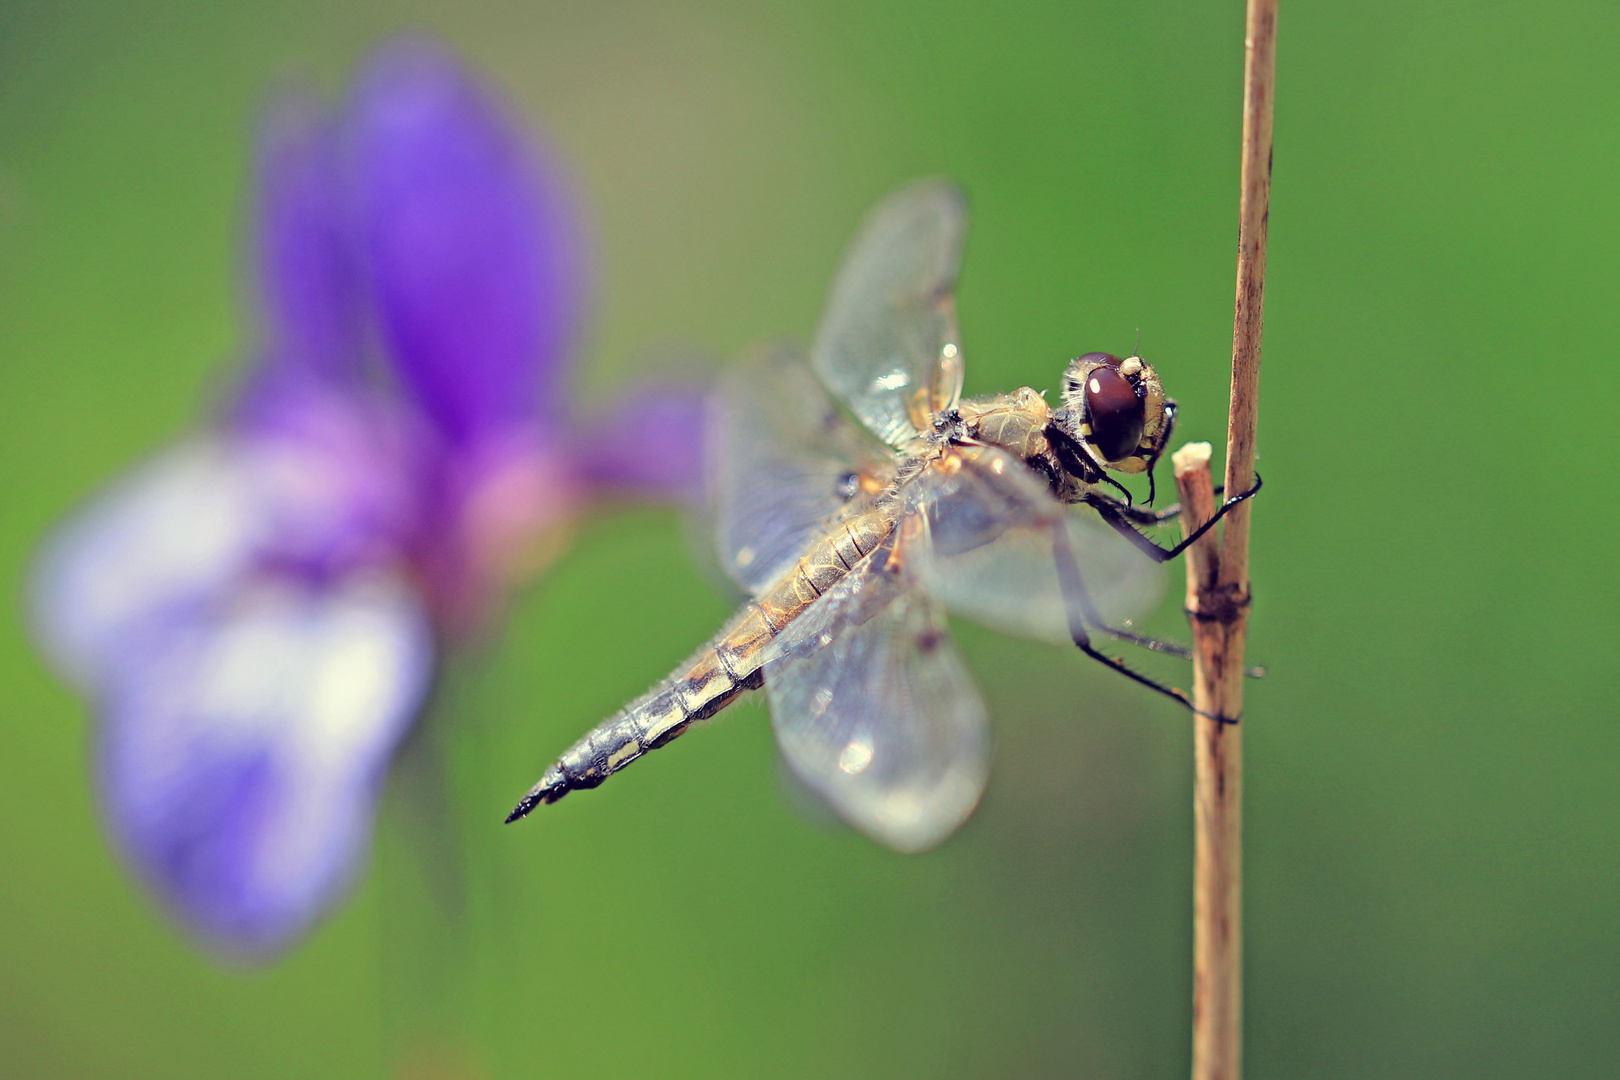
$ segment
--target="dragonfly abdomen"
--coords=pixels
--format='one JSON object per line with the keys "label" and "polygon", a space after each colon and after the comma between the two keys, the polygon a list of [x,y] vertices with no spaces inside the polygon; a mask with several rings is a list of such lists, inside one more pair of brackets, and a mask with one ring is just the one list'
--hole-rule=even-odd
{"label": "dragonfly abdomen", "polygon": [[882,541],[893,528],[893,517],[875,510],[840,522],[810,545],[800,559],[756,600],[746,605],[719,636],[663,682],[587,734],[552,765],[506,819],[509,823],[523,817],[538,805],[554,803],[571,791],[593,788],[647,752],[663,746],[686,731],[692,723],[710,718],[745,692],[762,686],[766,645]]}

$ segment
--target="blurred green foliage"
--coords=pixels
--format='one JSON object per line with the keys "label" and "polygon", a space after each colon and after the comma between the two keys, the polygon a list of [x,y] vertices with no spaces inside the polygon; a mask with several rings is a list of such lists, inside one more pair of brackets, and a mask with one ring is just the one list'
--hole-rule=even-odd
{"label": "blurred green foliage", "polygon": [[[1271,669],[1247,711],[1247,1057],[1250,1077],[1620,1076],[1620,726],[1615,723],[1616,471],[1598,467],[1617,423],[1620,257],[1620,7],[1602,0],[1530,6],[1468,0],[1283,5],[1261,441],[1267,492],[1255,506],[1253,655]],[[997,768],[981,811],[940,851],[903,859],[823,821],[783,784],[762,708],[747,705],[606,788],[504,829],[501,813],[570,739],[660,676],[717,627],[729,604],[696,567],[676,515],[632,510],[595,519],[570,555],[513,609],[506,634],[444,675],[438,724],[415,743],[389,798],[376,863],[354,901],[278,967],[222,972],[175,933],[108,855],[87,781],[85,710],[40,667],[15,616],[0,621],[0,1072],[16,1077],[747,1076],[1182,1076],[1190,1030],[1190,747],[1187,717],[1071,654],[960,629],[996,718]],[[1182,404],[1183,436],[1222,441],[1234,263],[1242,3],[898,4],[888,2],[238,5],[70,0],[0,10],[0,578],[15,598],[40,531],[100,483],[191,424],[229,381],[253,333],[242,276],[252,124],[277,79],[306,74],[332,90],[378,37],[412,26],[448,36],[571,161],[595,222],[600,292],[581,393],[608,394],[655,367],[659,342],[695,341],[723,356],[776,332],[808,336],[841,248],[867,205],[907,177],[943,171],[967,185],[975,211],[960,302],[970,392],[1052,385],[1068,356],[1140,342]],[[1170,601],[1149,625],[1184,634]]]}

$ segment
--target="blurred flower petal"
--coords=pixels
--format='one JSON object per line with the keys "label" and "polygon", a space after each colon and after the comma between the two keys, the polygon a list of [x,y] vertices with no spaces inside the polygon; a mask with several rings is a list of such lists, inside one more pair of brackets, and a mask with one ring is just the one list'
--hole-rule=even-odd
{"label": "blurred flower petal", "polygon": [[272,569],[314,580],[393,555],[394,538],[410,527],[413,511],[409,489],[390,448],[341,397],[311,393],[283,406],[288,427],[251,433],[225,432],[197,437],[158,453],[82,508],[47,538],[33,576],[32,611],[37,638],[56,668],[82,688],[94,690],[105,667],[152,618],[167,610],[190,610],[255,573]]}
{"label": "blurred flower petal", "polygon": [[200,936],[230,954],[261,955],[281,947],[306,929],[350,883],[360,862],[387,762],[420,707],[431,673],[432,641],[427,619],[414,591],[399,577],[380,570],[347,579],[340,587],[310,588],[278,580],[243,590],[220,603],[149,627],[107,680],[100,757],[103,799],[110,829],[127,858]]}
{"label": "blurred flower petal", "polygon": [[94,689],[105,657],[119,653],[139,622],[165,607],[185,608],[201,602],[242,573],[269,535],[268,522],[250,488],[242,461],[224,438],[203,437],[177,445],[145,462],[67,520],[47,539],[33,577],[33,620],[41,646],[56,667],[84,689]]}
{"label": "blurred flower petal", "polygon": [[281,100],[261,132],[258,164],[260,201],[257,229],[260,285],[266,310],[269,360],[274,365],[294,368],[331,378],[355,373],[360,357],[359,276],[350,210],[342,178],[336,136],[331,123],[316,103],[298,96]]}
{"label": "blurred flower petal", "polygon": [[580,427],[572,442],[582,479],[608,493],[664,499],[701,500],[703,490],[705,411],[704,395],[689,386],[659,385],[638,391],[613,410]]}
{"label": "blurred flower petal", "polygon": [[356,565],[395,558],[401,543],[416,530],[420,512],[419,459],[425,452],[406,418],[381,398],[360,398],[316,381],[285,378],[257,385],[239,404],[233,443],[246,461],[251,483],[269,523],[270,544],[261,552],[265,561],[308,574],[334,574]]}
{"label": "blurred flower petal", "polygon": [[580,314],[583,273],[577,226],[560,184],[543,163],[526,155],[518,139],[482,92],[445,53],[413,42],[384,52],[362,81],[355,105],[364,229],[384,335],[394,362],[423,407],[451,440],[463,444],[507,423],[548,415]]}
{"label": "blurred flower petal", "polygon": [[[102,492],[50,536],[33,574],[33,627],[48,658],[95,701],[102,801],[115,846],[196,935],[228,954],[261,957],[289,945],[338,900],[361,864],[387,763],[424,703],[439,637],[454,642],[485,627],[508,587],[555,559],[581,509],[597,494],[697,496],[702,403],[691,391],[653,389],[591,427],[588,438],[561,422],[560,391],[584,293],[581,245],[569,202],[545,162],[529,158],[492,106],[446,54],[417,44],[388,50],[368,69],[341,130],[305,101],[286,103],[262,132],[258,242],[267,338],[256,350],[260,361],[215,429],[156,455]],[[377,343],[404,389],[367,380],[362,363]]]}

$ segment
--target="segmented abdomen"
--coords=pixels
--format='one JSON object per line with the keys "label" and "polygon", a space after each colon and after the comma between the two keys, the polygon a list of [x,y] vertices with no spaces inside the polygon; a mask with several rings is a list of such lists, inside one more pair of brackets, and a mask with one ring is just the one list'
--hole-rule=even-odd
{"label": "segmented abdomen", "polygon": [[880,544],[894,527],[894,518],[887,511],[873,510],[839,522],[810,546],[791,570],[737,614],[722,633],[665,681],[597,727],[566,752],[508,816],[508,822],[524,816],[537,805],[553,803],[572,790],[592,788],[639,757],[681,735],[692,723],[711,717],[743,693],[762,686],[765,645]]}

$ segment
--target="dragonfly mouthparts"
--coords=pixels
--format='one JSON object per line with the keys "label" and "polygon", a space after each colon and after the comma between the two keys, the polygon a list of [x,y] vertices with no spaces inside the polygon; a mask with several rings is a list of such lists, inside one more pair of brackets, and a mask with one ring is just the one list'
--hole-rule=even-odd
{"label": "dragonfly mouthparts", "polygon": [[562,770],[554,766],[547,771],[538,784],[528,792],[505,818],[505,823],[510,824],[526,816],[537,806],[556,802],[571,790],[571,786]]}

